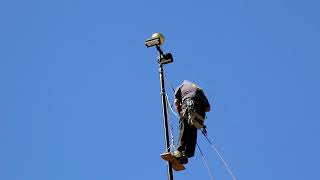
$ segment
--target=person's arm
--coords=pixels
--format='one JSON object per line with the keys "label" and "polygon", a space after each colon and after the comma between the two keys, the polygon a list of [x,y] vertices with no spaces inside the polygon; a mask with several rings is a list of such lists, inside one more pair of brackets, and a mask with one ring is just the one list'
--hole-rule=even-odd
{"label": "person's arm", "polygon": [[203,91],[201,92],[203,93],[205,100],[205,107],[207,107],[203,110],[206,112],[207,112],[211,111],[211,107],[209,102],[206,96]]}
{"label": "person's arm", "polygon": [[178,111],[179,115],[181,111],[181,102],[177,99],[175,97],[174,102],[177,113]]}
{"label": "person's arm", "polygon": [[210,105],[209,107],[207,107],[205,108],[205,112],[207,112],[211,111]]}
{"label": "person's arm", "polygon": [[181,109],[182,111],[181,104],[181,86],[180,86],[176,88],[174,96],[174,102],[176,110],[179,115],[181,115]]}

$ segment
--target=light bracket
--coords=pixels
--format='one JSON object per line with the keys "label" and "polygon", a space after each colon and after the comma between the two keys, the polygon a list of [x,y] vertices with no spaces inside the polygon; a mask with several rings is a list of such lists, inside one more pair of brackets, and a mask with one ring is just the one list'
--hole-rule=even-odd
{"label": "light bracket", "polygon": [[160,55],[160,57],[158,57],[158,63],[162,65],[165,64],[172,63],[173,61],[173,57],[171,53],[166,53],[168,54]]}
{"label": "light bracket", "polygon": [[145,44],[148,48],[154,46],[159,45],[157,46],[161,45],[161,42],[159,37],[152,37],[148,39],[145,41]]}

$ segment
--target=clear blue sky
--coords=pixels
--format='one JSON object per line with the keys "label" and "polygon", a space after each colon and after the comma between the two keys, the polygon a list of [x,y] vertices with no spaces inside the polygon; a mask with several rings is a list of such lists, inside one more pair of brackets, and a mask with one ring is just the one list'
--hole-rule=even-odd
{"label": "clear blue sky", "polygon": [[[175,63],[165,66],[165,72],[176,87],[184,79],[193,80],[205,90],[214,109],[208,115],[207,125],[210,137],[216,144],[239,180],[283,180],[320,179],[318,174],[320,158],[319,130],[320,74],[320,14],[318,1],[275,0],[261,1],[248,0],[206,1],[141,1],[63,0],[47,1],[33,0],[25,1],[0,1],[0,180],[143,180],[166,180],[166,164],[158,155],[164,151],[164,142],[158,70],[155,49],[147,49],[143,42],[155,32],[162,32],[166,38],[165,51],[174,53]],[[175,173],[175,180],[210,179],[198,151],[190,161],[186,171]],[[216,180],[227,180],[231,178],[209,145],[199,135],[199,143],[204,152]],[[177,119],[172,117],[175,136],[177,133]],[[167,91],[172,101],[172,92],[167,83]]]}

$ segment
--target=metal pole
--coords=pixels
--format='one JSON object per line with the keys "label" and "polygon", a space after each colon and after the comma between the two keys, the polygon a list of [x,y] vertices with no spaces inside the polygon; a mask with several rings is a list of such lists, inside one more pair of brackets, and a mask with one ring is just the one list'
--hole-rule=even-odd
{"label": "metal pole", "polygon": [[[166,143],[166,152],[170,152],[169,134],[168,129],[167,109],[166,96],[164,82],[163,65],[162,65],[159,60],[159,66],[160,82],[161,94],[162,102],[164,122],[165,137]],[[172,164],[168,160],[167,167],[168,179],[171,180],[173,180]],[[159,58],[161,58],[161,54],[159,52]]]}

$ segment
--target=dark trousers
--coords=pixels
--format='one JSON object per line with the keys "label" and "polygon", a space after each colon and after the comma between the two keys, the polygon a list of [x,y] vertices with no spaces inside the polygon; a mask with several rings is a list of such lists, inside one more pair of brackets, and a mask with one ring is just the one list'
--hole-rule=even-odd
{"label": "dark trousers", "polygon": [[195,152],[196,145],[197,139],[197,128],[192,125],[189,125],[186,119],[180,120],[179,138],[179,142],[178,149],[180,152],[184,152],[187,157],[193,157]]}

